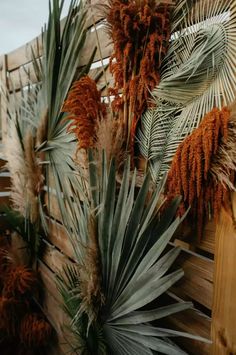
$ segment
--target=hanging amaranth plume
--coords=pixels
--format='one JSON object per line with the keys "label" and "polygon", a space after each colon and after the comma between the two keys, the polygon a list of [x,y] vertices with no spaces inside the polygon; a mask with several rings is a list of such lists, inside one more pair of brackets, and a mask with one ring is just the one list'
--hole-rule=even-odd
{"label": "hanging amaranth plume", "polygon": [[227,195],[227,189],[214,178],[211,172],[211,168],[213,160],[216,156],[223,139],[227,141],[228,133],[228,127],[230,116],[230,112],[226,107],[221,110],[215,108],[204,117],[199,127],[180,144],[173,159],[170,170],[168,175],[166,191],[168,198],[179,195],[183,195],[183,202],[180,211],[181,214],[185,213],[189,206],[192,206],[190,214],[198,228],[198,236],[201,237],[204,222],[209,214],[209,206],[211,207],[213,216],[217,217],[223,202]]}
{"label": "hanging amaranth plume", "polygon": [[67,119],[72,120],[68,128],[69,131],[74,133],[78,140],[78,148],[85,149],[93,147],[95,143],[96,139],[96,128],[99,121],[106,116],[106,104],[101,102],[101,94],[98,90],[95,81],[88,76],[84,76],[79,80],[74,83],[63,106],[62,111],[68,113]]}
{"label": "hanging amaranth plume", "polygon": [[[133,142],[137,122],[146,108],[150,91],[160,82],[160,67],[169,47],[170,31],[171,24],[170,21],[171,6],[166,4],[158,4],[153,0],[130,1],[122,0],[110,0],[107,8],[107,12],[106,16],[108,24],[108,30],[114,46],[114,50],[110,60],[110,68],[115,80],[115,87],[110,91],[117,97],[113,102],[113,109],[123,112],[123,116],[124,122],[127,127],[128,141],[131,137],[131,147]],[[122,98],[117,94],[122,91]]]}

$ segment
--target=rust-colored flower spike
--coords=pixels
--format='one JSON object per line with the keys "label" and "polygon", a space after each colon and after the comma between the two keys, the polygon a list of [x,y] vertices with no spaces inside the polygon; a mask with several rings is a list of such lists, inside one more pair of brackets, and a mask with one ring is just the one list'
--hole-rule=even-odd
{"label": "rust-colored flower spike", "polygon": [[49,322],[43,318],[40,314],[36,313],[27,313],[21,322],[20,328],[20,332],[19,334],[21,342],[26,346],[29,347],[39,348],[48,346],[52,342],[53,330],[53,329]]}
{"label": "rust-colored flower spike", "polygon": [[0,296],[0,332],[6,333],[7,335],[12,336],[16,335],[16,334],[18,330],[19,321],[27,311],[27,305],[23,302],[12,297],[8,298],[4,297],[5,296]]}
{"label": "rust-colored flower spike", "polygon": [[29,294],[32,296],[36,294],[37,294],[38,288],[38,282],[36,273],[33,271],[24,266],[18,266],[16,267],[12,267],[9,271],[4,281],[4,286],[2,292],[3,296],[6,297],[10,297],[21,298],[22,296],[26,296]]}
{"label": "rust-colored flower spike", "polygon": [[[115,79],[115,86],[112,90],[112,94],[117,94],[113,104],[113,110],[124,110],[124,120],[130,131],[131,147],[134,138],[137,122],[146,108],[150,91],[160,82],[160,67],[169,47],[170,31],[171,24],[170,21],[171,6],[166,4],[156,4],[156,0],[109,0],[107,11],[107,18],[109,34],[114,44],[114,50],[110,62],[110,67]],[[123,94],[122,101],[118,95],[120,90]],[[133,120],[130,123],[130,114]]]}
{"label": "rust-colored flower spike", "polygon": [[78,148],[85,149],[93,147],[96,140],[96,130],[97,124],[99,120],[106,116],[106,104],[101,101],[101,94],[98,90],[95,81],[88,76],[84,76],[79,80],[74,83],[63,106],[62,111],[68,113],[67,119],[72,120],[68,128],[69,131],[75,134],[78,140]]}
{"label": "rust-colored flower spike", "polygon": [[227,190],[223,185],[219,184],[210,172],[212,162],[214,157],[217,153],[218,148],[223,139],[227,139],[228,129],[228,124],[230,116],[230,112],[226,107],[221,110],[214,108],[211,112],[206,115],[197,129],[182,142],[178,148],[171,165],[167,180],[166,194],[168,198],[182,194],[183,200],[180,210],[181,215],[191,206],[190,217],[192,217],[197,228],[199,238],[201,238],[204,224],[209,213],[209,206],[213,217],[217,218],[223,202],[227,195]]}

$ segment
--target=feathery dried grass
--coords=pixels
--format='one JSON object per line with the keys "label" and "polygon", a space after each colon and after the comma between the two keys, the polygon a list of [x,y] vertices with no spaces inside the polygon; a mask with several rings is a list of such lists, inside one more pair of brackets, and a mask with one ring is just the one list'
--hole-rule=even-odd
{"label": "feathery dried grass", "polygon": [[48,108],[44,113],[41,118],[37,129],[36,138],[36,145],[39,146],[47,139],[47,135],[48,121]]}
{"label": "feathery dried grass", "polygon": [[89,319],[89,325],[93,323],[97,318],[99,309],[104,302],[104,298],[101,287],[101,265],[100,256],[97,238],[96,233],[96,228],[95,223],[92,217],[91,217],[89,225],[89,235],[90,237],[89,244],[86,248],[86,255],[84,260],[84,264],[79,266],[79,287],[80,291],[79,294],[81,302],[79,314],[86,313]]}
{"label": "feathery dried grass", "polygon": [[97,132],[96,137],[95,147],[98,153],[98,157],[102,158],[102,152],[105,151],[107,160],[109,162],[111,161],[112,157],[116,157],[116,161],[118,169],[123,165],[125,158],[126,152],[125,154],[124,143],[125,143],[124,128],[123,122],[120,120],[116,120],[110,115],[105,119],[100,120],[97,125]]}
{"label": "feathery dried grass", "polygon": [[27,208],[29,209],[30,219],[31,223],[35,223],[38,219],[39,215],[39,209],[38,196],[42,186],[43,182],[42,168],[39,164],[39,160],[36,156],[35,149],[35,140],[32,134],[31,130],[28,130],[24,139],[24,143],[25,159],[27,179],[26,182],[26,194]]}
{"label": "feathery dried grass", "polygon": [[5,154],[7,162],[7,167],[10,173],[11,179],[11,199],[13,207],[17,212],[18,210],[20,214],[25,217],[27,215],[26,198],[26,188],[27,174],[24,153],[24,151],[19,138],[16,127],[10,120],[9,122],[9,134],[6,138],[6,143],[4,146],[5,150]]}
{"label": "feathery dried grass", "polygon": [[31,223],[35,223],[37,220],[39,215],[38,196],[43,184],[42,166],[39,163],[39,159],[36,154],[35,149],[35,139],[30,129],[26,132],[25,136],[21,142],[15,124],[8,123],[10,124],[10,133],[6,140],[5,151],[7,162],[7,166],[11,175],[11,199],[13,204],[13,208],[23,216],[30,219]]}

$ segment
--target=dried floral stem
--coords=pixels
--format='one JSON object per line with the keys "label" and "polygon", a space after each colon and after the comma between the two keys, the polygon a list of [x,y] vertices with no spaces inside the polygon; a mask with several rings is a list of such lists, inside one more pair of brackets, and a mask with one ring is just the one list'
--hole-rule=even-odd
{"label": "dried floral stem", "polygon": [[191,215],[197,227],[199,239],[201,237],[204,222],[209,213],[209,205],[211,208],[213,217],[218,217],[221,206],[227,195],[227,190],[213,178],[211,171],[211,165],[219,150],[220,145],[223,140],[227,140],[228,134],[228,127],[230,116],[230,112],[226,107],[221,110],[215,108],[205,116],[198,128],[181,143],[176,152],[168,175],[166,193],[169,198],[178,195],[183,195],[183,201],[180,212],[182,215],[187,209],[191,205]]}
{"label": "dried floral stem", "polygon": [[[157,5],[154,0],[138,0],[134,1],[116,0],[113,1],[109,0],[107,8],[107,18],[109,34],[114,44],[114,50],[110,62],[110,68],[115,80],[115,87],[110,92],[116,97],[113,103],[113,111],[123,113],[124,127],[128,129],[127,135],[127,139],[132,150],[137,123],[142,113],[146,109],[150,91],[157,85],[160,79],[160,66],[169,46],[170,30],[170,19],[171,5]],[[119,97],[120,89],[122,92],[122,98]]]}
{"label": "dried floral stem", "polygon": [[76,135],[78,142],[78,149],[85,149],[93,147],[95,143],[96,139],[96,130],[97,124],[102,118],[106,117],[107,111],[107,106],[101,102],[101,93],[97,90],[96,83],[92,79],[87,76],[80,79],[73,84],[67,99],[64,104],[62,111],[68,113],[67,119],[72,121],[68,127],[68,130]]}

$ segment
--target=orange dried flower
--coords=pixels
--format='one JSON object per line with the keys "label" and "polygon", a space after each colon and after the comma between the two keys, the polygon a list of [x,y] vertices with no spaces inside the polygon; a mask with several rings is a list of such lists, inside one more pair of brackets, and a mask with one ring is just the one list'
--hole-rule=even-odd
{"label": "orange dried flower", "polygon": [[4,285],[2,293],[5,297],[20,297],[24,296],[28,294],[35,294],[38,288],[38,284],[37,275],[31,270],[24,266],[16,266],[18,267],[11,268],[8,273],[6,278],[5,279]]}
{"label": "orange dried flower", "polygon": [[227,139],[228,131],[228,125],[230,116],[230,112],[226,107],[221,110],[214,108],[211,112],[206,115],[197,129],[182,142],[179,146],[173,159],[170,170],[168,175],[166,191],[168,198],[179,195],[183,195],[183,202],[181,208],[181,214],[183,214],[191,204],[191,216],[197,226],[199,239],[201,237],[204,222],[209,213],[209,205],[211,208],[213,217],[217,217],[223,202],[227,194],[227,189],[216,181],[210,172],[211,166],[213,159],[217,152],[219,146],[223,139]]}
{"label": "orange dried flower", "polygon": [[[156,0],[109,0],[107,14],[107,18],[109,34],[114,44],[114,50],[110,60],[110,68],[115,80],[115,91],[122,91],[122,101],[118,96],[113,102],[113,110],[123,110],[124,102],[130,106],[126,112],[131,111],[133,117],[129,132],[132,147],[133,140],[135,133],[137,122],[146,108],[149,92],[160,82],[160,67],[169,47],[170,31],[171,26],[170,21],[171,6],[166,4],[156,4]],[[129,119],[128,117],[124,117],[126,125]]]}
{"label": "orange dried flower", "polygon": [[20,328],[20,339],[23,344],[28,347],[44,347],[48,345],[51,341],[51,338],[53,334],[53,329],[49,322],[44,319],[40,314],[36,313],[28,313],[30,314],[26,314],[21,323]]}
{"label": "orange dried flower", "polygon": [[8,298],[1,296],[0,299],[0,331],[6,332],[9,335],[15,335],[17,332],[18,326],[18,322],[19,320],[27,310],[27,305],[16,299],[12,297]]}
{"label": "orange dried flower", "polygon": [[101,102],[101,93],[97,89],[96,83],[88,76],[84,76],[79,80],[74,83],[63,106],[62,111],[69,114],[67,118],[72,121],[67,129],[75,134],[78,140],[78,144],[79,148],[86,149],[94,146],[94,143],[96,139],[96,129],[97,123],[101,118],[106,116],[106,104]]}

